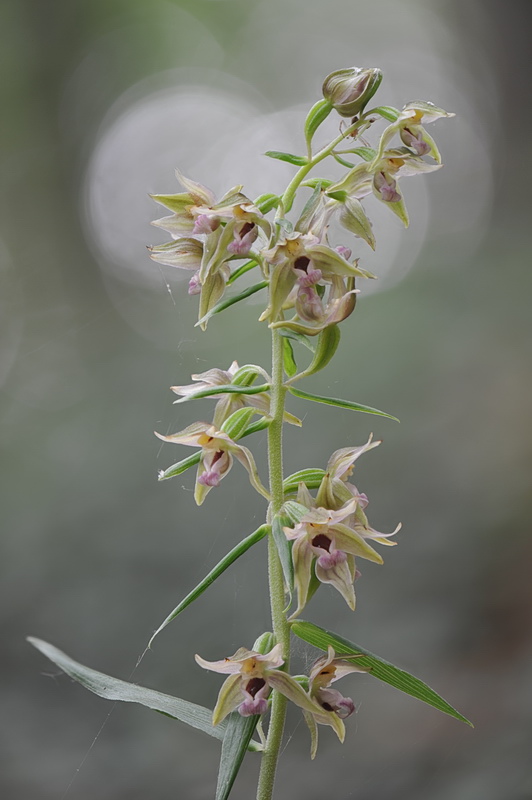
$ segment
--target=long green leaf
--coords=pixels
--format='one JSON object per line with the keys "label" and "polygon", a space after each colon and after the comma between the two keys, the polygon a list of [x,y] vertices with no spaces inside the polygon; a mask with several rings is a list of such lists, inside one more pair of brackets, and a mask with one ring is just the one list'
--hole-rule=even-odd
{"label": "long green leaf", "polygon": [[341,399],[322,396],[302,391],[289,386],[290,393],[299,398],[352,410],[386,417],[395,421],[399,422],[398,418],[374,408],[349,401]]}
{"label": "long green leaf", "polygon": [[352,163],[343,158],[339,155],[333,152],[332,154],[335,160],[341,165],[349,169],[352,169],[356,165]]}
{"label": "long green leaf", "polygon": [[33,637],[28,637],[28,641],[69,676],[97,695],[108,700],[137,703],[181,721],[217,739],[223,739],[225,728],[224,722],[216,727],[212,725],[212,711],[199,705],[109,676],[80,664],[52,645]]}
{"label": "long green leaf", "polygon": [[265,155],[273,159],[284,161],[296,166],[302,166],[308,163],[307,157],[299,156],[293,154],[279,151],[268,151],[263,155]]}
{"label": "long green leaf", "polygon": [[289,339],[285,337],[283,340],[283,363],[285,372],[288,377],[292,377],[296,375],[297,371],[297,365],[295,359],[292,345]]}
{"label": "long green leaf", "polygon": [[302,344],[313,353],[316,352],[317,343],[305,335],[286,329],[279,328],[279,332],[283,337],[297,341]]}
{"label": "long green leaf", "polygon": [[257,262],[254,258],[253,260],[248,261],[243,264],[233,272],[230,276],[227,281],[227,285],[231,285],[233,282],[252,269],[257,266]]}
{"label": "long green leaf", "polygon": [[244,290],[237,295],[222,300],[212,307],[194,326],[200,326],[204,324],[214,315],[247,298],[268,286],[268,281],[262,281]]}
{"label": "long green leaf", "polygon": [[283,572],[285,583],[291,600],[294,584],[294,573],[291,548],[286,536],[283,530],[283,526],[289,526],[291,520],[280,515],[275,515],[272,524],[272,533],[276,546]]}
{"label": "long green leaf", "polygon": [[255,544],[265,537],[268,533],[270,529],[268,525],[263,525],[244,539],[224,556],[218,563],[192,591],[188,593],[165,619],[152,636],[148,644],[149,649],[157,635],[185,609],[193,602],[220,576],[224,573],[226,569]]}
{"label": "long green leaf", "polygon": [[233,394],[252,395],[270,391],[270,384],[264,384],[257,386],[251,386],[228,384],[223,385],[215,386],[184,396],[175,401],[174,404],[181,404],[193,400],[207,397],[216,396],[220,394]]}
{"label": "long green leaf", "polygon": [[371,675],[457,719],[473,727],[472,723],[423,682],[409,673],[398,668],[354,643],[336,634],[323,629],[311,623],[303,621],[297,621],[291,624],[291,631],[301,639],[325,651],[330,644],[339,656],[364,654],[356,662],[359,666],[368,668]]}

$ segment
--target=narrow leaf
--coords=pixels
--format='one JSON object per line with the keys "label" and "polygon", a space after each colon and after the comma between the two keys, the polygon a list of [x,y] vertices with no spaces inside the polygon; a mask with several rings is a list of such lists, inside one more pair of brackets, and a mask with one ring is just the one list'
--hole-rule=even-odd
{"label": "narrow leaf", "polygon": [[275,515],[272,524],[272,534],[276,545],[280,560],[287,589],[291,600],[294,584],[294,574],[291,547],[283,530],[283,526],[290,526],[290,520],[280,515]]}
{"label": "narrow leaf", "polygon": [[243,264],[233,272],[230,276],[227,281],[227,285],[231,285],[232,283],[252,269],[257,265],[257,260],[253,259],[248,261]]}
{"label": "narrow leaf", "polygon": [[305,370],[294,378],[298,380],[303,377],[307,377],[323,369],[331,360],[335,354],[339,344],[341,335],[340,330],[338,325],[330,325],[321,332],[318,337],[318,341],[314,357],[309,365]]}
{"label": "narrow leaf", "polygon": [[330,644],[339,656],[363,654],[364,657],[357,658],[357,665],[368,668],[369,674],[420,700],[457,719],[464,722],[473,727],[472,723],[423,682],[406,671],[402,670],[361,647],[334,633],[325,630],[311,623],[303,621],[296,621],[290,626],[293,633],[303,640],[325,651]]}
{"label": "narrow leaf", "polygon": [[310,149],[310,144],[315,133],[318,128],[330,114],[333,108],[330,102],[324,99],[322,99],[316,103],[310,110],[307,116],[304,127],[305,139]]}
{"label": "narrow leaf", "polygon": [[292,164],[296,166],[303,166],[307,164],[308,160],[306,157],[294,155],[294,154],[278,151],[267,151],[264,155],[274,159],[283,161]]}
{"label": "narrow leaf", "polygon": [[302,399],[312,400],[313,401],[365,413],[373,414],[389,418],[395,421],[399,422],[398,418],[374,408],[349,401],[341,399],[327,397],[309,393],[289,386],[288,388],[291,394]]}
{"label": "narrow leaf", "polygon": [[269,391],[271,385],[265,384],[257,386],[249,386],[229,384],[222,384],[222,385],[210,387],[182,397],[175,401],[174,404],[181,404],[191,400],[214,396],[221,394],[232,394],[253,395]]}
{"label": "narrow leaf", "polygon": [[325,471],[321,469],[314,469],[305,469],[292,474],[285,479],[283,483],[283,492],[286,494],[297,492],[299,484],[303,481],[309,490],[319,488],[322,480],[325,475]]}
{"label": "narrow leaf", "polygon": [[201,456],[201,450],[192,455],[176,463],[164,470],[159,471],[158,478],[159,481],[169,479],[181,474],[190,468],[198,464]]}
{"label": "narrow leaf", "polygon": [[224,299],[217,303],[202,317],[198,321],[195,326],[205,325],[212,316],[249,297],[268,286],[268,281],[262,281],[244,290],[237,295]]}
{"label": "narrow leaf", "polygon": [[271,418],[264,417],[255,422],[250,424],[248,428],[243,433],[241,438],[249,435],[253,433],[262,431],[268,428],[271,423]]}
{"label": "narrow leaf", "polygon": [[234,440],[240,439],[248,427],[254,414],[261,413],[258,409],[247,407],[239,409],[231,414],[223,423],[221,427],[221,430]]}
{"label": "narrow leaf", "polygon": [[285,337],[283,340],[283,360],[284,368],[285,372],[288,377],[292,377],[296,375],[297,371],[297,365],[295,359],[292,345],[289,339]]}
{"label": "narrow leaf", "polygon": [[339,155],[333,152],[332,154],[334,158],[338,163],[347,168],[350,169],[354,168],[355,166],[356,165],[351,162],[350,162],[343,158]]}
{"label": "narrow leaf", "polygon": [[306,186],[315,189],[318,184],[321,185],[321,189],[325,189],[330,186],[334,183],[333,181],[325,178],[313,177],[315,178],[310,178],[302,182],[301,186]]}
{"label": "narrow leaf", "polygon": [[224,573],[226,569],[255,544],[265,537],[268,533],[270,529],[268,525],[263,525],[244,539],[229,552],[205,577],[173,610],[164,620],[152,636],[148,644],[149,649],[157,635],[184,610],[202,594],[219,577]]}
{"label": "narrow leaf", "polygon": [[212,723],[212,711],[196,704],[115,678],[89,668],[80,664],[52,645],[33,637],[28,637],[28,641],[69,676],[100,697],[110,700],[137,703],[181,721],[218,739],[222,739],[225,731],[225,723],[214,727]]}
{"label": "narrow leaf", "polygon": [[373,148],[367,147],[359,147],[351,150],[352,153],[360,156],[364,161],[368,162],[373,161],[376,155],[376,151]]}

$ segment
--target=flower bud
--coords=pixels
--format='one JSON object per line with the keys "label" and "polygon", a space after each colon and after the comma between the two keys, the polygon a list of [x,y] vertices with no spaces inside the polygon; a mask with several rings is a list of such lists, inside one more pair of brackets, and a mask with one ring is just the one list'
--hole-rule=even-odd
{"label": "flower bud", "polygon": [[382,79],[382,72],[376,68],[369,68],[365,69],[354,67],[335,71],[325,78],[322,91],[325,99],[330,102],[338,113],[344,117],[353,117],[360,113],[377,90]]}

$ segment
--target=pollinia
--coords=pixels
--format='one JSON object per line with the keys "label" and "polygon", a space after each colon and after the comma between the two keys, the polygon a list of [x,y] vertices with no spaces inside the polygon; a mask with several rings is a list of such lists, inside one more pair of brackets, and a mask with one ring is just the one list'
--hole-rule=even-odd
{"label": "pollinia", "polygon": [[[323,83],[323,96],[310,110],[304,124],[305,155],[268,151],[267,156],[287,162],[298,170],[282,195],[264,194],[252,201],[239,184],[217,199],[209,189],[177,172],[183,192],[152,197],[171,213],[152,223],[172,235],[171,241],[148,248],[155,262],[190,271],[188,293],[199,297],[199,327],[204,331],[216,316],[256,293],[265,299],[258,323],[271,329],[272,363],[268,370],[260,365],[231,363],[228,368],[216,367],[192,376],[191,384],[171,387],[179,404],[200,400],[202,419],[171,435],[156,434],[162,441],[194,448],[194,452],[158,474],[166,481],[196,466],[195,501],[200,506],[219,485],[237,460],[246,471],[252,488],[268,503],[264,524],[234,547],[164,620],[150,642],[236,560],[263,539],[267,540],[272,632],[258,632],[255,643],[215,662],[196,655],[198,666],[225,675],[214,711],[116,679],[79,665],[52,646],[34,638],[30,641],[66,672],[102,697],[140,703],[165,713],[222,740],[216,800],[228,798],[246,751],[258,752],[261,763],[257,800],[271,799],[288,701],[299,707],[310,732],[310,757],[317,756],[319,726],[329,726],[343,743],[346,731],[344,720],[355,711],[354,702],[336,688],[336,682],[351,673],[368,673],[460,720],[469,722],[426,684],[339,635],[300,618],[311,598],[329,583],[353,612],[356,606],[355,588],[361,559],[383,564],[381,548],[395,545],[400,525],[390,532],[375,531],[367,516],[368,498],[351,480],[357,460],[381,443],[372,439],[336,450],[318,466],[284,476],[282,438],[284,424],[303,424],[284,405],[289,396],[382,416],[390,415],[359,403],[316,395],[299,387],[305,378],[325,368],[334,356],[340,340],[340,328],[355,310],[357,296],[374,276],[352,257],[352,246],[376,248],[372,225],[362,201],[371,194],[408,226],[409,221],[400,179],[437,170],[442,166],[440,152],[425,125],[453,115],[425,101],[409,102],[402,110],[389,106],[367,107],[383,78],[379,69],[346,68],[332,73]],[[291,633],[322,651],[306,676],[290,674]],[[269,477],[263,482],[247,443],[254,432],[267,429]],[[322,124],[332,113],[341,116],[338,136],[326,144],[314,145]],[[340,181],[321,176],[331,159],[346,169]],[[295,197],[300,191],[307,199],[301,213],[291,218]],[[330,241],[330,226],[335,220],[343,231],[341,241]],[[257,280],[239,291],[239,279],[253,270]],[[311,353],[308,365],[300,370],[298,363],[306,348]],[[382,131],[372,146],[369,141],[378,122]],[[208,418],[207,405],[215,399],[213,418]]]}

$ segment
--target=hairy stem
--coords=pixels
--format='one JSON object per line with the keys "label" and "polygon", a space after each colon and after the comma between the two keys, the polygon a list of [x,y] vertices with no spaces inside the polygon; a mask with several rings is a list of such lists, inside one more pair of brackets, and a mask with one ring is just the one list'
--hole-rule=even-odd
{"label": "hairy stem", "polygon": [[[269,474],[271,502],[269,512],[271,518],[278,513],[283,503],[282,429],[286,389],[283,385],[283,341],[279,332],[274,330],[272,334],[272,357],[271,422],[268,433]],[[274,692],[266,746],[262,759],[256,800],[270,800],[272,796],[278,759],[282,740],[286,710],[286,698],[278,692]],[[285,669],[289,669],[290,633],[285,611],[286,602],[283,572],[274,539],[270,532],[268,545],[270,597],[273,631],[277,642],[281,644],[285,661]]]}

